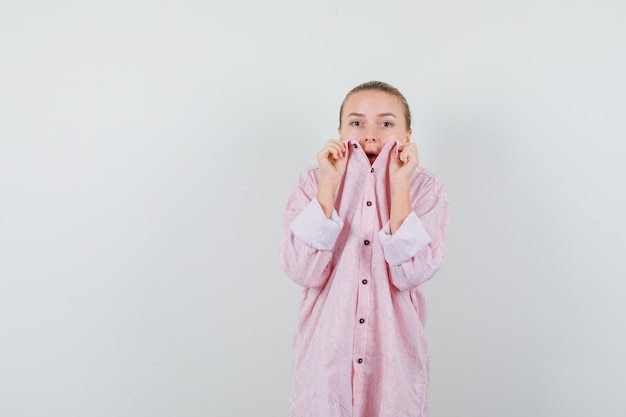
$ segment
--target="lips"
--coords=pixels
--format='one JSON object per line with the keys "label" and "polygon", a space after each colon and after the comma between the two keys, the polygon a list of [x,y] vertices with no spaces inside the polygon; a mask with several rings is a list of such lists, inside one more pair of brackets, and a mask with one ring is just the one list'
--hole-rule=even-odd
{"label": "lips", "polygon": [[377,154],[371,153],[366,153],[366,155],[371,165],[374,162],[377,156]]}

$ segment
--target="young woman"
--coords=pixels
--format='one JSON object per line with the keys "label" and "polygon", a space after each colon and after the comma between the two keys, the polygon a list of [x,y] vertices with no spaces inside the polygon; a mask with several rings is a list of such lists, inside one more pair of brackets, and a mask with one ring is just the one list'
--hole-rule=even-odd
{"label": "young woman", "polygon": [[439,180],[419,166],[417,147],[411,140],[411,115],[406,99],[395,87],[382,82],[373,81],[357,86],[347,94],[340,108],[339,140],[329,140],[317,155],[318,166],[303,172],[287,204],[281,248],[281,264],[287,275],[303,288],[295,337],[290,417],[424,417],[428,415],[427,401],[429,358],[424,329],[426,314],[424,282],[431,278],[441,266],[449,205]]}

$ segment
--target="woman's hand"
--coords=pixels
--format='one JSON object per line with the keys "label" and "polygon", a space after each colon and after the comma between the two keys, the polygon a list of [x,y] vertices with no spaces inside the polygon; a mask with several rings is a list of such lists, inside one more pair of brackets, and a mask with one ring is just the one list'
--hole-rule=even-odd
{"label": "woman's hand", "polygon": [[326,217],[330,218],[333,210],[335,193],[345,173],[349,155],[344,142],[331,138],[317,154],[317,159],[320,172],[320,182],[318,188],[317,198],[325,213]]}
{"label": "woman's hand", "polygon": [[407,185],[415,171],[419,165],[419,159],[417,147],[415,143],[408,142],[398,148],[398,158],[392,157],[390,159],[389,171],[390,179],[393,188],[394,184],[397,184],[404,181]]}
{"label": "woman's hand", "polygon": [[317,160],[320,171],[321,179],[326,179],[331,181],[338,185],[341,181],[346,170],[348,155],[347,155],[345,143],[339,140],[333,139],[327,142],[317,155]]}

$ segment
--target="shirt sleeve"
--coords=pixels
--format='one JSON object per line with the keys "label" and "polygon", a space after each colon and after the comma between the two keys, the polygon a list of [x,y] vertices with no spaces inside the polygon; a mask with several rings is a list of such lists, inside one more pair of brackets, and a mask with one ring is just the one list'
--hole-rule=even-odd
{"label": "shirt sleeve", "polygon": [[433,181],[427,193],[413,203],[413,211],[404,221],[395,233],[391,236],[388,224],[380,231],[379,235],[385,258],[389,266],[390,280],[393,285],[400,290],[409,290],[417,287],[433,277],[440,268],[443,262],[443,250],[449,218],[449,204],[440,181]]}
{"label": "shirt sleeve", "polygon": [[390,221],[388,221],[379,233],[380,240],[382,244],[385,258],[389,265],[399,265],[409,261],[412,257],[433,240],[426,230],[422,222],[413,210],[406,218],[393,236],[390,231]]}
{"label": "shirt sleeve", "polygon": [[326,217],[320,204],[317,198],[313,198],[310,202],[291,223],[291,229],[294,235],[303,242],[320,250],[329,250],[333,249],[336,240],[343,226],[343,222],[338,215],[334,208],[330,219]]}
{"label": "shirt sleeve", "polygon": [[343,222],[334,210],[331,219],[326,218],[316,197],[319,178],[318,170],[310,170],[302,174],[288,201],[283,216],[283,223],[280,252],[280,263],[283,270],[289,278],[299,285],[306,288],[318,288],[323,286],[330,276],[332,259],[334,246],[343,226]]}

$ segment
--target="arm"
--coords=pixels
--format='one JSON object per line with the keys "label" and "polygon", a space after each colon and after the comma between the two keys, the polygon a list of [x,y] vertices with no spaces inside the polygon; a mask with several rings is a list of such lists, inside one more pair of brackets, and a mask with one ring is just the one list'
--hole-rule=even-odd
{"label": "arm", "polygon": [[413,210],[411,200],[411,177],[419,165],[419,160],[417,148],[414,143],[407,142],[403,145],[396,147],[397,153],[396,157],[391,157],[389,169],[391,198],[390,221],[390,233],[394,234]]}
{"label": "arm", "polygon": [[399,229],[406,218],[410,215],[413,210],[410,195],[410,179],[402,179],[391,182],[391,196],[390,221],[390,233],[393,234]]}
{"label": "arm", "polygon": [[319,179],[314,170],[310,170],[301,177],[298,185],[290,197],[283,219],[283,232],[280,255],[281,265],[286,274],[296,283],[305,287],[322,287],[330,275],[330,267],[334,245],[343,224],[334,208],[334,199],[337,188],[344,176],[349,155],[345,143],[338,140],[329,140],[317,155],[319,170]]}
{"label": "arm", "polygon": [[300,182],[293,192],[288,202],[283,218],[283,229],[280,252],[280,260],[282,268],[289,278],[299,285],[310,288],[323,286],[330,275],[330,265],[332,258],[332,250],[343,225],[334,208],[330,219],[326,218],[322,207],[315,196],[317,185],[311,177],[314,174],[310,171],[302,176]]}
{"label": "arm", "polygon": [[318,185],[316,197],[326,217],[330,219],[334,209],[334,201],[337,188],[344,176],[349,155],[345,143],[339,140],[330,140],[317,155],[317,159],[320,173],[320,180]]}
{"label": "arm", "polygon": [[440,268],[443,258],[442,252],[448,223],[449,204],[439,181],[434,178],[418,187],[418,182],[411,183],[411,179],[419,164],[418,150],[414,143],[408,142],[398,148],[398,157],[391,159],[389,168],[391,195],[390,220],[379,234],[383,247],[385,258],[389,266],[391,283],[401,290],[415,288],[432,277]]}
{"label": "arm", "polygon": [[429,190],[416,201],[412,202],[412,210],[393,234],[391,230],[392,219],[379,233],[383,248],[384,254],[389,266],[391,283],[400,290],[405,290],[415,288],[429,279],[439,270],[443,260],[443,250],[449,215],[449,204],[441,185],[438,181],[433,179],[429,185]]}

